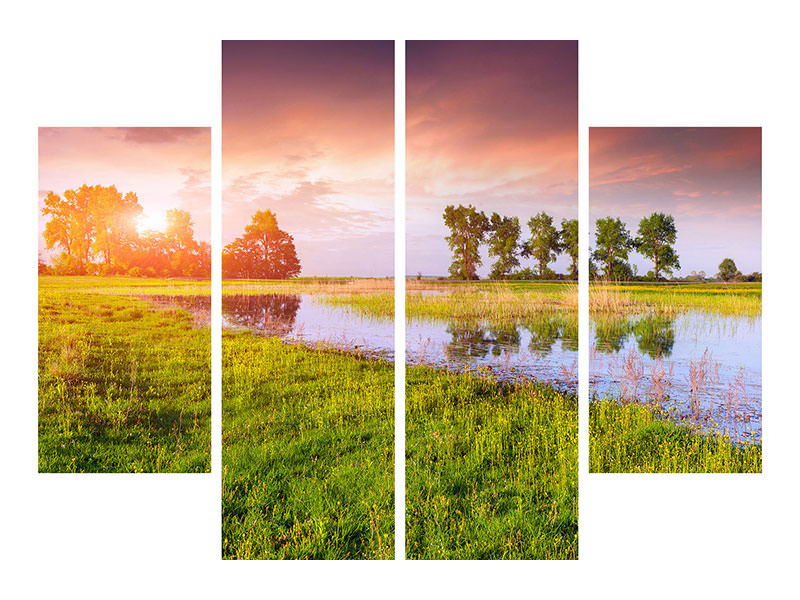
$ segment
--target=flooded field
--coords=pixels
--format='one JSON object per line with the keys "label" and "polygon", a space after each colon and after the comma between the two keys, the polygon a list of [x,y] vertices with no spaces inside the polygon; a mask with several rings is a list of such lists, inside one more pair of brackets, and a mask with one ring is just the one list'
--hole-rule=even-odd
{"label": "flooded field", "polygon": [[[394,326],[391,318],[370,315],[341,303],[334,304],[326,301],[325,296],[320,294],[293,294],[274,293],[270,294],[223,294],[222,299],[222,325],[224,329],[235,331],[248,331],[258,334],[313,346],[322,345],[338,349],[357,351],[361,354],[392,360],[394,355]],[[158,296],[148,296],[147,300],[161,307],[174,307],[186,310],[192,314],[196,324],[208,323],[210,319],[210,296]]]}
{"label": "flooded field", "polygon": [[485,321],[475,324],[435,319],[409,319],[407,327],[407,360],[413,364],[425,364],[454,369],[471,369],[482,367],[489,369],[499,379],[513,379],[519,377],[533,378],[555,384],[562,388],[576,388],[578,351],[577,322],[559,317],[553,317],[534,322],[517,322],[501,325]]}
{"label": "flooded field", "polygon": [[578,334],[577,311],[558,305],[563,288],[554,288],[548,292],[519,290],[504,286],[490,289],[476,287],[468,291],[419,290],[408,294],[408,304],[413,312],[407,321],[406,344],[407,361],[411,364],[422,364],[457,370],[487,369],[499,380],[534,379],[551,384],[562,390],[577,391]]}
{"label": "flooded field", "polygon": [[598,397],[614,397],[622,400],[654,403],[665,409],[679,422],[691,423],[702,431],[725,433],[738,442],[759,442],[761,438],[761,317],[715,314],[699,310],[690,310],[672,315],[666,315],[653,312],[632,316],[616,317],[593,315],[591,320],[590,391]]}

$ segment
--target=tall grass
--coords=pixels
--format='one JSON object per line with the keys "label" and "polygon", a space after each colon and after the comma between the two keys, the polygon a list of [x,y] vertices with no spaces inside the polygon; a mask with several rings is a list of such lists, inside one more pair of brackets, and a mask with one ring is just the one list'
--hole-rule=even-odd
{"label": "tall grass", "polygon": [[500,384],[484,371],[460,374],[424,367],[411,367],[407,369],[406,489],[407,557],[414,559],[577,559],[577,466],[577,397],[537,383]]}
{"label": "tall grass", "polygon": [[665,314],[672,314],[692,310],[697,310],[715,314],[741,316],[751,318],[761,316],[761,283],[699,284],[659,284],[637,283],[630,284],[592,283],[590,290],[590,310],[597,313],[609,313],[621,315],[650,311]]}
{"label": "tall grass", "polygon": [[310,559],[391,559],[394,555],[394,473],[393,366],[386,362],[325,350],[284,344],[279,340],[246,333],[223,334],[223,445],[222,464],[223,558],[231,559],[305,558]]}
{"label": "tall grass", "polygon": [[451,320],[484,320],[497,323],[535,318],[539,317],[544,313],[552,314],[560,311],[577,311],[578,303],[577,285],[571,284],[554,284],[530,289],[520,286],[497,284],[464,284],[457,286],[451,286],[432,290],[429,283],[426,291],[442,292],[430,294],[419,293],[425,290],[411,286],[406,298],[406,311],[409,318],[431,318]]}

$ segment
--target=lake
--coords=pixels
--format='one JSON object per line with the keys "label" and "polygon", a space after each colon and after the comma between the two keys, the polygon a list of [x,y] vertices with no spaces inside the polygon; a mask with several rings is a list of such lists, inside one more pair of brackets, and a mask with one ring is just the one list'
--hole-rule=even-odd
{"label": "lake", "polygon": [[698,311],[691,311],[672,316],[645,314],[634,317],[614,319],[591,317],[590,389],[593,394],[631,400],[656,402],[668,410],[678,422],[691,423],[704,432],[721,432],[740,442],[761,440],[761,318],[716,315]]}

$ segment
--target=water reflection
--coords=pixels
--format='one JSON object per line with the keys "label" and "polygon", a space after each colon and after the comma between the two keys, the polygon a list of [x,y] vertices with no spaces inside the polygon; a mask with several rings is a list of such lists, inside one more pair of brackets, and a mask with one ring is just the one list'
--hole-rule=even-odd
{"label": "water reflection", "polygon": [[576,314],[555,314],[525,321],[494,322],[411,318],[407,325],[407,360],[413,364],[426,364],[459,370],[479,367],[488,368],[497,378],[506,380],[529,377],[552,383],[563,389],[577,388],[578,327]]}
{"label": "water reflection", "polygon": [[673,327],[673,319],[661,316],[650,315],[640,319],[633,325],[632,330],[637,341],[639,352],[648,356],[652,359],[663,357],[665,358],[670,356],[675,342],[675,335]]}
{"label": "water reflection", "polygon": [[671,316],[652,313],[626,319],[593,317],[591,325],[594,342],[590,355],[590,383],[593,394],[612,397],[627,401],[654,402],[667,409],[680,421],[690,422],[704,431],[724,432],[737,440],[759,440],[761,436],[761,327],[760,318],[712,315],[697,310]]}
{"label": "water reflection", "polygon": [[291,333],[294,329],[298,311],[301,305],[302,300],[300,295],[292,294],[267,294],[252,295],[243,294],[239,295],[222,295],[222,315],[224,327],[233,328],[241,328],[268,335],[279,336],[285,336]]}

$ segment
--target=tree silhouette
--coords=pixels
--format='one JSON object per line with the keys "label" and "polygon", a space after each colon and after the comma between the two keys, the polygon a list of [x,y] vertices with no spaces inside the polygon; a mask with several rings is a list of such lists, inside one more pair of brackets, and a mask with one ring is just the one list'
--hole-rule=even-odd
{"label": "tree silhouette", "polygon": [[300,262],[297,256],[292,236],[279,228],[275,214],[270,210],[256,212],[253,216],[250,224],[246,226],[244,234],[226,246],[223,251],[223,276],[233,278],[284,279],[297,276],[301,270]]}

